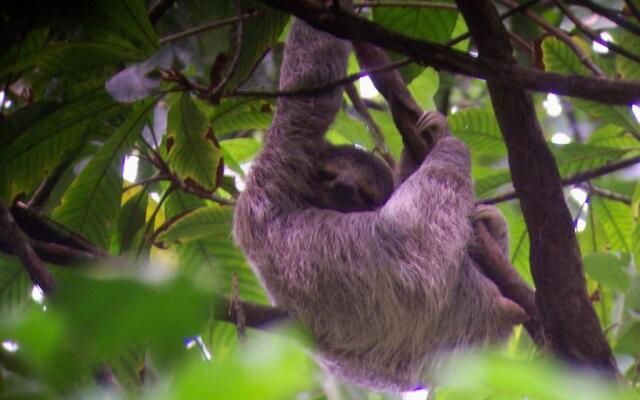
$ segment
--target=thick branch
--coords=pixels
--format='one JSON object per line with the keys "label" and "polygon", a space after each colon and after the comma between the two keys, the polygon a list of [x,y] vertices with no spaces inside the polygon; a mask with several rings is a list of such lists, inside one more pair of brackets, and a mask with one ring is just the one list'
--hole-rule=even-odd
{"label": "thick branch", "polygon": [[346,39],[371,43],[383,48],[404,54],[428,66],[482,79],[499,81],[506,85],[525,89],[571,96],[612,104],[629,104],[640,100],[640,81],[625,81],[601,77],[591,77],[543,72],[500,61],[492,57],[475,58],[469,55],[435,43],[418,40],[385,29],[375,23],[343,12],[333,13],[307,0],[292,1],[286,0],[261,0],[267,4],[297,16],[319,29],[329,32]]}
{"label": "thick branch", "polygon": [[[532,274],[536,287],[536,300],[543,323],[545,338],[549,340],[551,348],[558,356],[577,364],[600,368],[612,375],[616,375],[616,364],[587,293],[579,248],[574,232],[571,216],[564,200],[560,175],[537,120],[532,99],[524,90],[507,86],[501,79],[491,79],[487,82],[496,115],[508,149],[510,169],[527,227],[531,244],[530,259]],[[480,59],[488,57],[504,65],[515,64],[507,34],[493,5],[487,0],[456,0],[459,9],[465,19],[478,47]]]}
{"label": "thick branch", "polygon": [[20,260],[32,281],[36,284],[46,293],[50,293],[54,290],[55,283],[52,275],[47,271],[42,262],[30,244],[29,239],[20,228],[14,219],[9,210],[0,200],[0,239],[7,244],[11,250]]}

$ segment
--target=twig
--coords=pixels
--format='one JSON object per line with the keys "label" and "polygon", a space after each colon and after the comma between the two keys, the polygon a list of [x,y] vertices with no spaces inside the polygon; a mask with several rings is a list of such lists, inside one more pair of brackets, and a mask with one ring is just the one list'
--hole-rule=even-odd
{"label": "twig", "polygon": [[395,165],[395,161],[388,148],[385,142],[383,133],[380,127],[372,117],[366,105],[363,101],[353,83],[350,83],[344,86],[347,94],[351,100],[353,105],[356,110],[365,120],[371,131],[371,135],[374,142],[374,151],[379,153],[392,170]]}
{"label": "twig", "polygon": [[[606,75],[602,71],[582,50],[572,39],[570,36],[560,29],[550,24],[543,18],[528,9],[523,9],[521,12],[535,23],[548,32],[556,37],[567,45],[576,55],[583,65],[593,72],[597,76],[602,76]],[[498,2],[508,7],[513,10],[518,7],[518,3],[512,0],[495,0]]]}
{"label": "twig", "polygon": [[[587,181],[628,167],[640,163],[640,155],[629,159],[584,171],[562,179],[562,185],[565,186],[571,185]],[[478,201],[479,204],[495,204],[510,200],[516,199],[518,196],[515,191],[511,190],[495,197],[484,199]]]}
{"label": "twig", "polygon": [[620,202],[627,205],[631,205],[632,199],[625,195],[618,193],[613,192],[603,188],[598,187],[590,183],[586,184],[580,184],[577,186],[586,190],[592,194],[598,197],[604,198],[615,201]]}
{"label": "twig", "polygon": [[508,34],[512,42],[523,49],[524,50],[531,56],[533,56],[534,52],[533,47],[525,40],[523,38],[512,32],[508,32]]}
{"label": "twig", "polygon": [[640,35],[640,26],[637,25],[629,21],[612,10],[590,0],[571,0],[571,3],[583,6],[598,14],[603,16],[611,21],[615,23],[619,26],[637,35]]}
{"label": "twig", "polygon": [[373,73],[393,70],[408,64],[413,61],[407,58],[403,58],[394,62],[371,69],[364,70],[335,81],[313,86],[303,88],[288,90],[275,90],[271,91],[265,90],[253,90],[249,89],[245,90],[239,89],[227,95],[221,97],[232,97],[236,96],[249,97],[284,97],[308,95],[329,90],[339,86],[354,82]]}
{"label": "twig", "polygon": [[[291,317],[283,310],[270,306],[246,302],[238,300],[241,305],[245,315],[246,326],[260,329],[272,324],[286,321]],[[216,296],[217,307],[213,317],[219,320],[235,324],[238,317],[230,299],[224,296]]]}
{"label": "twig", "polygon": [[197,34],[235,23],[236,22],[241,19],[243,20],[255,17],[259,15],[259,11],[255,10],[244,14],[240,17],[236,16],[222,19],[201,25],[197,27],[163,37],[158,42],[162,45],[183,39]]}
{"label": "twig", "polygon": [[243,22],[242,0],[235,0],[237,16],[236,29],[236,39],[234,55],[230,65],[225,75],[217,85],[209,91],[208,96],[209,100],[213,102],[218,101],[219,95],[236,71],[242,50],[243,28],[244,23]]}
{"label": "twig", "polygon": [[409,8],[427,8],[449,10],[457,10],[456,5],[448,3],[432,2],[410,1],[362,1],[360,2],[354,2],[353,6],[356,8],[375,7],[386,7]]}
{"label": "twig", "polygon": [[0,199],[0,238],[9,245],[12,251],[20,260],[33,283],[37,285],[42,289],[44,293],[49,294],[54,290],[55,284],[53,277],[44,265],[30,244],[28,236],[21,230],[8,209]]}
{"label": "twig", "polygon": [[640,56],[629,51],[615,44],[603,39],[596,33],[586,26],[576,15],[572,13],[567,5],[561,0],[553,0],[554,2],[569,19],[573,22],[577,29],[584,33],[586,35],[592,40],[606,47],[611,51],[615,52],[635,62],[640,63]]}

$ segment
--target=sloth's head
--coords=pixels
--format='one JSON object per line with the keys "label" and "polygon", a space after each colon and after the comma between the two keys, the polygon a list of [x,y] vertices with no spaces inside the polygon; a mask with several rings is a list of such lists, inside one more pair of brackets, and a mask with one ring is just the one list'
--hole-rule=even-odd
{"label": "sloth's head", "polygon": [[342,212],[373,211],[383,205],[392,194],[394,185],[391,170],[385,163],[372,154],[349,146],[328,147],[320,156],[314,180],[314,184],[316,197],[312,201],[314,205],[320,208],[336,210]]}

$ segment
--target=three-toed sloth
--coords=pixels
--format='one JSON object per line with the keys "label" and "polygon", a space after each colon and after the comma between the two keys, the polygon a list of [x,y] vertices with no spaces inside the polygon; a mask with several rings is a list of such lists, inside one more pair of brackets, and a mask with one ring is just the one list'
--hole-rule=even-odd
{"label": "three-toed sloth", "polygon": [[[264,148],[256,159],[235,209],[234,234],[275,305],[286,310],[310,330],[316,339],[321,360],[329,370],[365,386],[393,390],[406,390],[422,383],[443,356],[457,348],[491,342],[508,336],[514,325],[527,318],[522,309],[502,296],[496,286],[481,274],[469,255],[473,218],[486,218],[492,235],[507,253],[507,226],[496,209],[475,207],[468,149],[462,142],[450,136],[445,117],[436,112],[425,113],[417,126],[436,143],[420,166],[401,161],[403,182],[394,185],[391,170],[374,155],[353,148],[330,145],[323,137],[342,104],[342,88],[335,88],[314,94],[279,98],[273,122],[266,136]],[[280,89],[289,90],[332,82],[345,76],[350,44],[296,19],[290,31],[281,68]]]}

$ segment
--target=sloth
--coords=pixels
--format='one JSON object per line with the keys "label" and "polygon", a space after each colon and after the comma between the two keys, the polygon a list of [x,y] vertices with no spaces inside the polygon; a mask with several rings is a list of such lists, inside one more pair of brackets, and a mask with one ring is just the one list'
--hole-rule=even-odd
{"label": "sloth", "polygon": [[[450,136],[445,117],[436,112],[426,112],[416,126],[436,144],[420,166],[401,159],[401,181],[394,186],[392,171],[372,154],[352,148],[331,146],[323,137],[342,104],[342,88],[335,88],[312,94],[279,98],[272,124],[266,135],[264,147],[256,158],[234,211],[234,235],[275,306],[287,311],[313,334],[321,363],[332,373],[363,386],[390,391],[408,390],[429,380],[443,358],[456,349],[499,341],[508,336],[514,325],[527,319],[521,308],[501,295],[497,287],[481,273],[468,254],[473,245],[472,220],[486,219],[492,235],[507,252],[506,224],[497,210],[491,207],[475,208],[468,149],[462,142]],[[345,77],[349,43],[315,29],[300,20],[294,21],[286,44],[280,78],[281,91],[324,84]]]}

